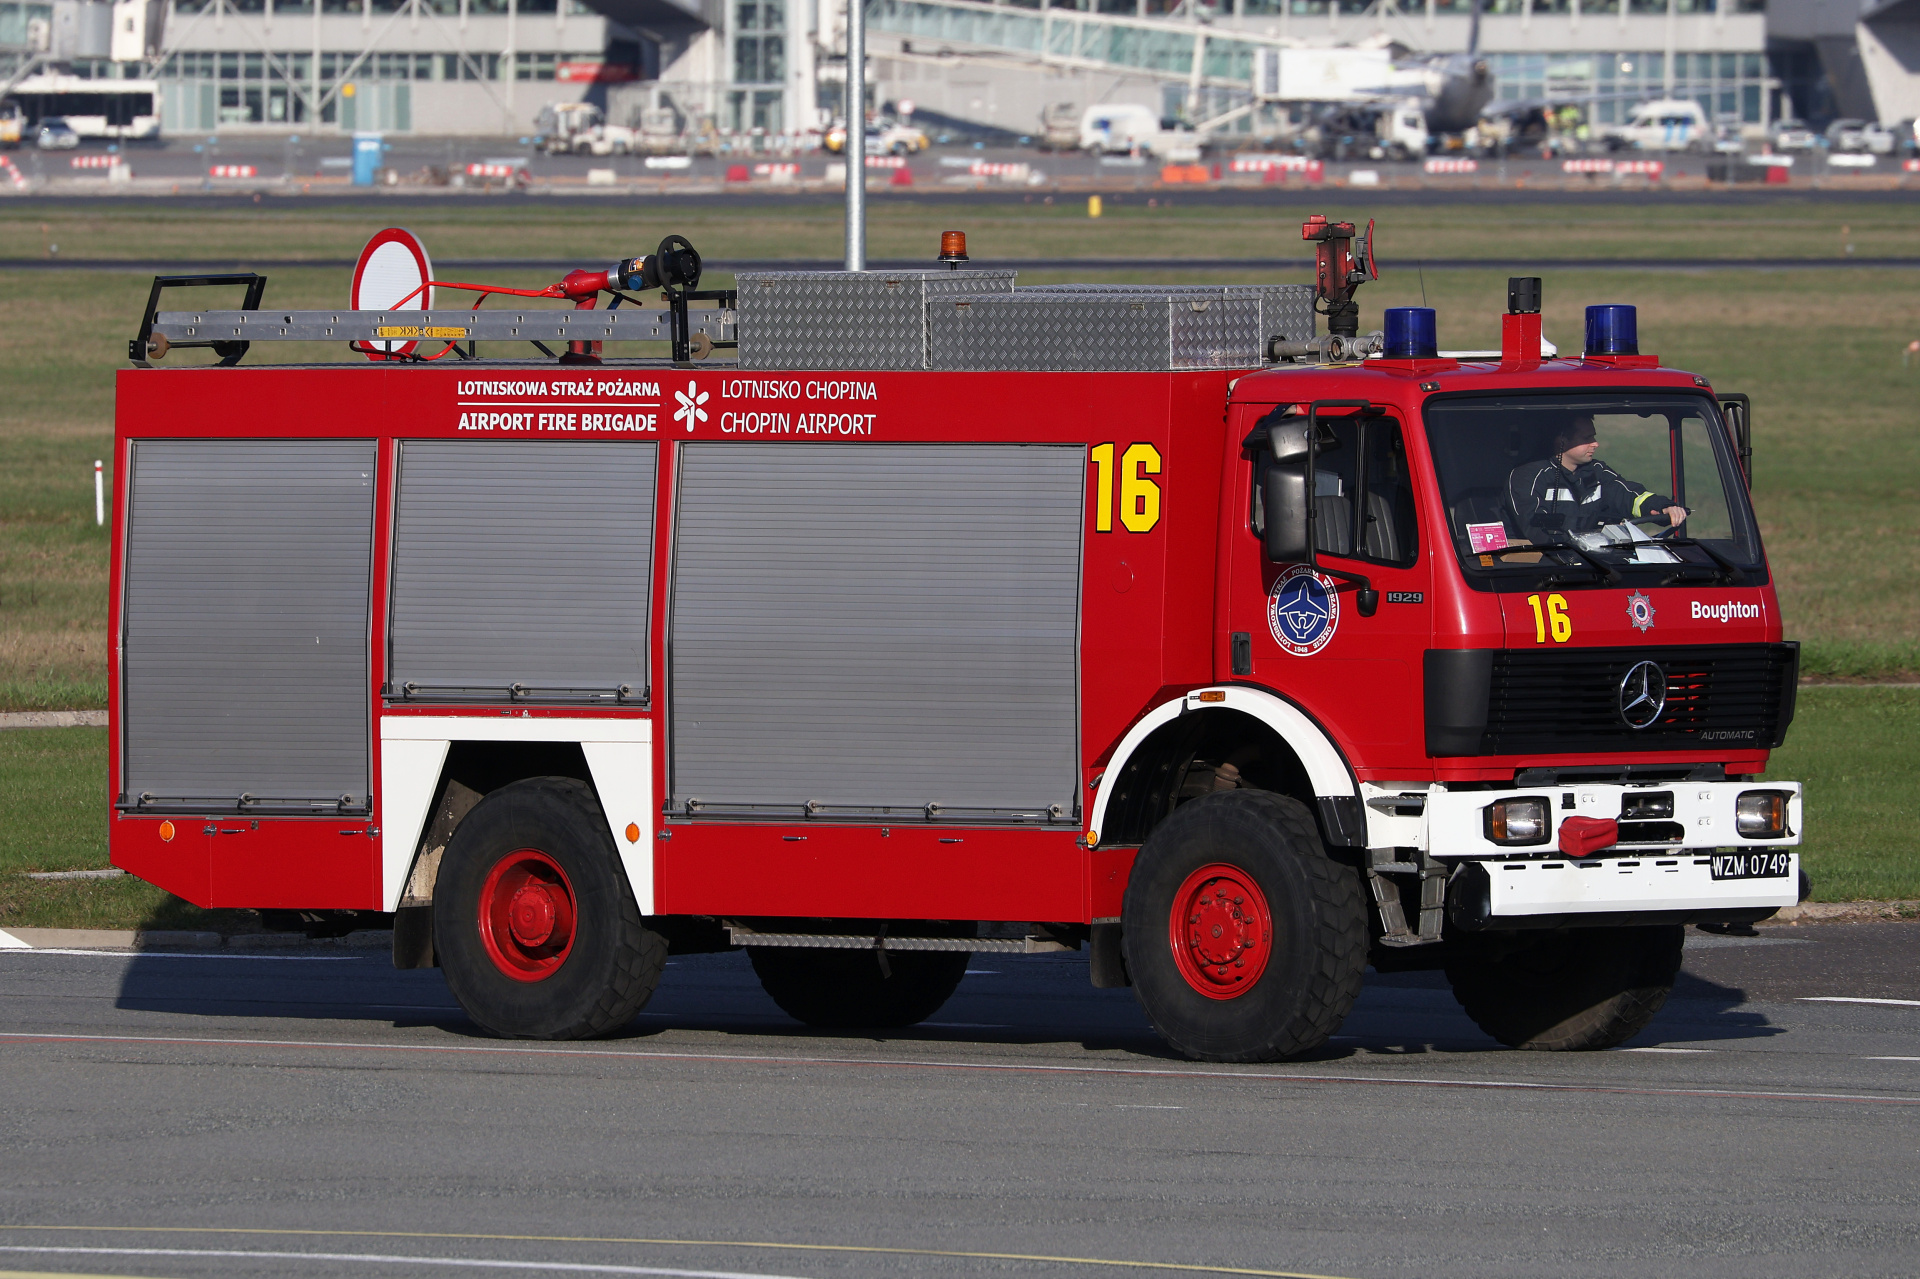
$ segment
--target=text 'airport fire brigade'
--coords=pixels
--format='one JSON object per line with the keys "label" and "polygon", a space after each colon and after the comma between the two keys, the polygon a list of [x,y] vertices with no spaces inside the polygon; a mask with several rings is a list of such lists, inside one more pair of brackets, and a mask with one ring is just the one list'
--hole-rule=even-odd
{"label": "text 'airport fire brigade'", "polygon": [[[1354,289],[1375,275],[1367,230],[1313,218],[1314,286],[1017,286],[1013,272],[973,267],[954,234],[929,271],[740,272],[734,289],[700,291],[700,257],[685,240],[534,292],[438,281],[416,238],[383,231],[361,257],[351,310],[271,312],[259,276],[158,280],[118,390],[111,678],[113,863],[199,904],[303,913],[310,925],[391,916],[396,965],[439,967],[470,1017],[496,1034],[566,1039],[614,1031],[646,1003],[670,954],[744,947],[772,999],[815,1027],[900,1026],[926,1019],[956,989],[972,953],[1088,950],[1094,986],[1132,986],[1160,1034],[1191,1057],[1239,1062],[1295,1056],[1322,1045],[1347,1015],[1366,969],[1441,968],[1479,1026],[1515,1047],[1601,1048],[1639,1032],[1673,985],[1687,922],[1754,922],[1800,897],[1801,786],[1760,778],[1792,719],[1796,673],[1747,493],[1748,405],[1639,351],[1633,307],[1590,307],[1580,355],[1542,346],[1539,280],[1512,280],[1501,351],[1442,353],[1432,310],[1399,307],[1363,336]],[[242,365],[250,343],[352,342],[353,363]],[[160,311],[167,287],[244,283],[240,310]],[[154,367],[178,347],[212,347],[218,366]],[[671,359],[611,358],[620,342],[670,342]]]}

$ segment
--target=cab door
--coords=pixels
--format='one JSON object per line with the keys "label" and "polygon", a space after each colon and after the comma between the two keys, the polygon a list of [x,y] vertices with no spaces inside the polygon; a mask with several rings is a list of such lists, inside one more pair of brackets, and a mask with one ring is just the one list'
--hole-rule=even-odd
{"label": "cab door", "polygon": [[1246,469],[1249,517],[1234,539],[1229,598],[1232,670],[1221,677],[1268,686],[1298,703],[1344,745],[1364,757],[1369,772],[1427,766],[1421,734],[1421,661],[1432,632],[1431,572],[1422,542],[1405,429],[1394,415],[1323,417],[1314,466],[1315,562],[1275,564],[1265,557],[1258,486],[1263,466],[1259,451]]}

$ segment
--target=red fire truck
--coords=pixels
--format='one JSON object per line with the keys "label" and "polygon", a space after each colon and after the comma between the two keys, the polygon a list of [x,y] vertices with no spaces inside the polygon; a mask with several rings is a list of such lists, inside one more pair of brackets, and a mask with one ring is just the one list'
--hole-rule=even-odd
{"label": "red fire truck", "polygon": [[[1611,1046],[1644,1028],[1675,980],[1686,924],[1755,922],[1800,897],[1801,787],[1760,777],[1793,716],[1796,674],[1749,500],[1747,402],[1639,351],[1632,307],[1592,307],[1580,355],[1542,346],[1538,280],[1513,280],[1500,351],[1443,353],[1431,310],[1398,308],[1363,336],[1353,290],[1374,275],[1364,233],[1316,218],[1314,286],[1024,287],[951,251],[928,271],[740,272],[734,289],[699,291],[699,258],[683,240],[540,292],[573,307],[436,305],[430,288],[384,311],[272,312],[253,276],[236,311],[162,311],[160,281],[118,383],[111,633],[112,861],[197,904],[300,913],[310,925],[390,919],[397,966],[438,966],[472,1020],[501,1035],[568,1039],[617,1030],[648,1000],[669,954],[744,948],[773,1000],[812,1026],[906,1026],[941,1006],[975,952],[1087,950],[1094,986],[1131,986],[1162,1036],[1196,1059],[1254,1061],[1308,1053],[1335,1032],[1373,967],[1443,969],[1469,1015],[1505,1044],[1550,1050]],[[347,363],[243,364],[253,342],[352,342]],[[605,346],[668,340],[671,359],[616,359]],[[201,345],[218,365],[154,361]]]}

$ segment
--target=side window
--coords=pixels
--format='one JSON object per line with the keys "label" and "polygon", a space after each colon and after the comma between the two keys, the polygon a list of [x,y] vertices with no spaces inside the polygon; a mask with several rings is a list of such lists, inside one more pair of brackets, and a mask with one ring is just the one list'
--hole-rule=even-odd
{"label": "side window", "polygon": [[[1418,546],[1412,489],[1401,424],[1387,417],[1323,417],[1314,476],[1315,546],[1319,554],[1405,566],[1415,562]],[[1261,477],[1266,465],[1263,461],[1255,466],[1251,524],[1256,535],[1263,531]]]}
{"label": "side window", "polygon": [[1354,555],[1353,517],[1357,493],[1358,444],[1362,429],[1357,418],[1324,419],[1335,443],[1327,445],[1324,438],[1315,458],[1314,503],[1316,516],[1315,544],[1318,553],[1345,557]]}
{"label": "side window", "polygon": [[1364,477],[1363,490],[1364,500],[1355,508],[1358,521],[1358,543],[1361,558],[1402,566],[1413,564],[1419,551],[1413,489],[1401,425],[1392,419],[1376,418],[1368,422],[1362,460]]}

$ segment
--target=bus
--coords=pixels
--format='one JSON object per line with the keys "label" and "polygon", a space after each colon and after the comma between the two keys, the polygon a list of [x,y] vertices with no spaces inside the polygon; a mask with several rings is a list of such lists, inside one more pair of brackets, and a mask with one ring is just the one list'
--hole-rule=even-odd
{"label": "bus", "polygon": [[157,83],[151,80],[97,80],[62,74],[42,74],[22,78],[9,96],[24,121],[22,136],[31,136],[44,118],[63,116],[81,139],[108,139],[120,141],[157,140],[160,135],[159,94]]}

